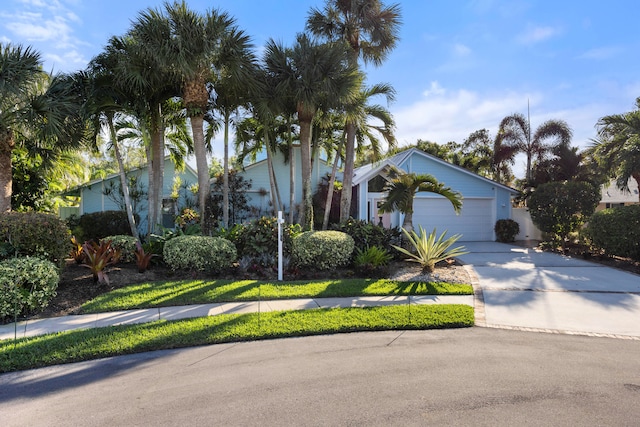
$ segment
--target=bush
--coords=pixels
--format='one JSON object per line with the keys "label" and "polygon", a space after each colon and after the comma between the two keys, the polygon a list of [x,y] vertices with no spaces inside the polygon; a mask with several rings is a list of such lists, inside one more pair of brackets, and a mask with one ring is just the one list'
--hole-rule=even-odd
{"label": "bush", "polygon": [[381,277],[387,273],[387,265],[393,260],[393,256],[386,250],[376,246],[372,246],[364,250],[356,248],[355,252],[356,254],[354,258],[354,267],[358,273],[371,276],[372,277]]}
{"label": "bush", "polygon": [[595,213],[590,219],[585,230],[585,234],[591,241],[592,245],[600,249],[604,250],[607,254],[640,260],[640,205],[634,205],[630,206],[624,206],[608,209]]}
{"label": "bush", "polygon": [[182,269],[187,269],[205,271],[218,271],[230,267],[237,257],[237,253],[235,245],[230,241],[221,237],[199,236],[189,236],[186,235],[173,238],[167,241],[164,246],[163,255],[165,263],[173,270]]}
{"label": "bush", "polygon": [[[72,229],[73,234],[82,242],[89,240],[97,241],[107,236],[120,235],[131,235],[131,229],[128,220],[127,215],[125,211],[105,211],[103,212],[96,212],[82,215],[78,221],[78,227]],[[136,217],[136,224],[138,221],[138,217]]]}
{"label": "bush", "polygon": [[[277,258],[278,244],[278,229],[277,218],[271,217],[262,217],[245,225],[237,225],[232,228],[228,234],[229,238],[236,246],[240,257],[261,258],[266,254],[270,255]],[[292,238],[301,233],[301,227],[299,224],[289,225],[283,224],[283,250],[286,254],[290,251]]]}
{"label": "bush", "polygon": [[59,280],[59,270],[51,261],[29,257],[7,259],[0,262],[0,318],[16,316],[44,308],[55,295]]}
{"label": "bush", "polygon": [[552,234],[555,238],[564,241],[570,233],[576,232],[593,213],[600,200],[600,191],[593,184],[586,182],[550,182],[537,187],[528,200],[528,207],[533,222],[541,231]]}
{"label": "bush", "polygon": [[60,266],[64,266],[64,261],[71,249],[70,233],[65,223],[57,217],[50,214],[30,212],[24,213],[18,212],[0,213],[0,244],[1,248],[0,258],[19,256],[30,256],[46,259]]}
{"label": "bush", "polygon": [[352,253],[354,249],[354,239],[346,233],[335,231],[309,231],[300,234],[292,240],[292,262],[299,267],[309,267],[321,270],[328,270],[348,264]]}
{"label": "bush", "polygon": [[135,253],[137,248],[137,239],[132,236],[128,235],[115,235],[111,236],[107,236],[100,240],[107,241],[111,241],[111,247],[116,250],[120,251],[120,257],[119,261],[127,263],[136,261],[136,257]]}
{"label": "bush", "polygon": [[519,232],[519,224],[515,221],[511,219],[501,219],[496,222],[494,229],[496,235],[497,241],[505,243],[514,242],[516,236]]}
{"label": "bush", "polygon": [[400,229],[396,227],[390,229],[361,220],[356,220],[351,218],[339,224],[334,224],[332,228],[338,231],[341,231],[351,236],[354,240],[355,247],[361,251],[365,251],[368,247],[376,246],[393,254],[397,253],[393,249],[393,245],[401,245],[401,233]]}

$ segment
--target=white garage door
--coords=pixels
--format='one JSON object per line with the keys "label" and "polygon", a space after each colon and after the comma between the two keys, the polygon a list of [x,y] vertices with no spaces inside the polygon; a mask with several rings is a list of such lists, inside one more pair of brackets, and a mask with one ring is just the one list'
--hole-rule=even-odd
{"label": "white garage door", "polygon": [[492,199],[464,199],[461,213],[457,216],[450,202],[445,199],[435,198],[415,198],[414,203],[413,225],[416,230],[420,224],[428,233],[436,228],[438,235],[447,230],[447,235],[462,234],[460,241],[493,241],[493,222],[492,206],[494,202]]}

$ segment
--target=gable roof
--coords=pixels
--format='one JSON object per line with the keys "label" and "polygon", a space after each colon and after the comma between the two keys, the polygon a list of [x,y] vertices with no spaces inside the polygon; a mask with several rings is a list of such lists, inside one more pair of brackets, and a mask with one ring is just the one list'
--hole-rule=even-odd
{"label": "gable roof", "polygon": [[384,169],[392,166],[401,169],[400,165],[412,156],[417,155],[424,157],[432,161],[453,169],[461,173],[468,175],[492,185],[496,186],[508,191],[513,194],[517,194],[518,191],[510,187],[470,171],[464,168],[453,164],[416,148],[410,148],[410,149],[400,152],[391,157],[384,159],[379,162],[365,165],[354,170],[353,186],[367,181],[373,178],[377,175]]}

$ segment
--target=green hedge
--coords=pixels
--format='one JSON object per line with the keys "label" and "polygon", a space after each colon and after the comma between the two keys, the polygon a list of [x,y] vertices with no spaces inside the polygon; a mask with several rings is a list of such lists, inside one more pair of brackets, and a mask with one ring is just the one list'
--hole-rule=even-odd
{"label": "green hedge", "polygon": [[348,264],[354,249],[354,239],[346,233],[335,231],[308,231],[301,234],[294,238],[292,244],[292,257],[293,263],[299,267],[308,268],[312,268],[320,270],[328,270]]}
{"label": "green hedge", "polygon": [[59,270],[51,261],[29,257],[7,259],[0,262],[0,318],[11,317],[39,310],[47,306],[50,300],[56,295],[56,291],[59,281]]}
{"label": "green hedge", "polygon": [[169,240],[165,243],[163,251],[163,257],[166,264],[173,270],[182,269],[187,269],[205,271],[218,271],[230,267],[237,258],[237,253],[235,245],[230,241],[221,237],[199,236],[194,236],[182,235]]}
{"label": "green hedge", "polygon": [[65,223],[57,217],[50,214],[30,212],[10,212],[0,214],[0,259],[17,256],[32,256],[46,259],[60,266],[64,266],[64,260],[69,254],[71,248],[70,233]]}
{"label": "green hedge", "polygon": [[632,205],[602,210],[594,214],[590,219],[585,230],[585,234],[591,241],[592,245],[600,249],[604,250],[607,254],[640,260],[640,205]]}
{"label": "green hedge", "polygon": [[[131,229],[128,220],[127,215],[125,211],[104,211],[85,214],[80,217],[78,221],[78,226],[73,228],[73,233],[79,241],[83,242],[89,240],[97,241],[107,236],[120,235],[131,235]],[[136,224],[140,220],[136,217]]]}

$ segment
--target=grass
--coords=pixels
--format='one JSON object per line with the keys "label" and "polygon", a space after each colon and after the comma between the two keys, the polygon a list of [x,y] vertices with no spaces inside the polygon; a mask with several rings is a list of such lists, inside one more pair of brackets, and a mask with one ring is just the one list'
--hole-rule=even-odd
{"label": "grass", "polygon": [[322,309],[214,316],[174,321],[159,321],[145,324],[127,325],[68,332],[22,339],[0,341],[0,372],[7,372],[156,350],[241,341],[348,332],[414,329],[429,329],[469,327],[474,325],[474,308],[464,305],[404,305],[361,308],[331,309]]}
{"label": "grass", "polygon": [[187,280],[146,283],[128,286],[99,296],[83,305],[82,313],[94,313],[139,308],[148,308],[222,302],[301,298],[402,295],[470,295],[474,292],[470,285],[424,282],[401,282],[385,279],[334,279],[328,280],[278,282],[247,280],[243,281],[221,280]]}

